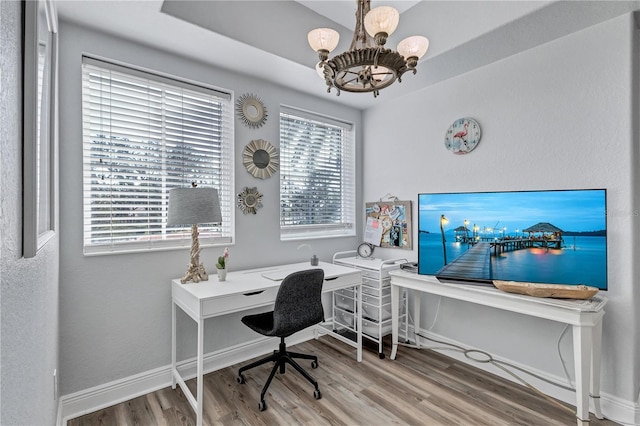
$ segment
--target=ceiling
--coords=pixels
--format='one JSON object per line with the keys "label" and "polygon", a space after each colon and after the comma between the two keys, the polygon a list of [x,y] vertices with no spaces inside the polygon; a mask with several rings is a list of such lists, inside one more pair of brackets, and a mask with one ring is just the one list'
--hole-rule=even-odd
{"label": "ceiling", "polygon": [[223,68],[291,87],[299,91],[362,109],[369,108],[386,99],[392,99],[512,55],[614,17],[640,9],[640,1],[480,1],[432,1],[372,0],[372,7],[391,4],[401,12],[399,27],[389,39],[387,47],[394,48],[400,40],[410,35],[424,35],[430,39],[429,51],[419,63],[417,75],[406,74],[401,83],[382,90],[378,98],[369,93],[327,93],[325,83],[316,73],[317,54],[311,50],[305,38],[309,30],[319,27],[332,27],[340,33],[341,40],[334,54],[347,50],[352,38],[357,4],[355,0],[237,0],[233,1],[175,0],[56,0],[59,18],[147,45],[192,58]]}

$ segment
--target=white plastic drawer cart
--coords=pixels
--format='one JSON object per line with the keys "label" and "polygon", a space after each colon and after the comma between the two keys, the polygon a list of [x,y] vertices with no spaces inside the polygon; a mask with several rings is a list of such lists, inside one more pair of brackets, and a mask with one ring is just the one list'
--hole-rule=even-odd
{"label": "white plastic drawer cart", "polygon": [[[335,253],[333,257],[334,264],[355,268],[361,270],[362,280],[362,335],[364,339],[377,343],[379,356],[382,360],[385,356],[383,350],[383,337],[391,333],[391,292],[389,271],[399,269],[401,264],[407,261],[405,258],[391,259],[363,258],[356,256],[356,250]],[[334,330],[353,335],[357,332],[357,293],[355,288],[337,290],[333,294],[333,324]],[[403,329],[405,340],[408,335],[407,312],[407,300],[404,294],[399,303],[399,324]]]}

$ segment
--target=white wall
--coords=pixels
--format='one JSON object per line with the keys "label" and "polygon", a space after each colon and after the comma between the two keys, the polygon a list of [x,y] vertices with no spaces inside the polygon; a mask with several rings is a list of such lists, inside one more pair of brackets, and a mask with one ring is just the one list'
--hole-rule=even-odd
{"label": "white wall", "polygon": [[54,394],[53,372],[58,366],[58,236],[52,238],[35,258],[22,259],[22,67],[21,63],[22,21],[21,3],[17,1],[1,1],[0,6],[0,38],[1,44],[0,67],[0,138],[3,144],[0,153],[0,251],[1,255],[0,268],[0,343],[1,364],[0,369],[0,425],[55,425],[57,404]]}
{"label": "white wall", "polygon": [[[637,186],[638,182],[637,109],[637,75],[633,74],[635,26],[631,15],[626,15],[450,79],[396,101],[384,103],[364,113],[364,199],[371,202],[387,192],[414,202],[413,214],[417,218],[417,194],[423,192],[481,191],[586,188],[608,188],[608,304],[604,321],[602,390],[613,399],[618,398],[639,413],[637,402],[640,385],[640,359],[638,335],[638,252],[634,245],[639,231]],[[434,332],[563,378],[556,346],[562,325],[443,299]],[[460,117],[473,117],[481,124],[483,135],[479,146],[469,155],[453,155],[444,148],[444,135],[449,125]],[[422,327],[430,326],[434,318],[436,299],[425,297]],[[570,331],[562,340],[561,346],[568,368],[573,371]],[[397,252],[380,250],[382,255],[395,256]],[[428,62],[417,72],[429,73]],[[412,255],[417,260],[417,245]],[[413,237],[417,242],[417,225]]]}
{"label": "white wall", "polygon": [[[236,209],[236,244],[230,247],[230,269],[241,269],[309,260],[311,251],[296,249],[302,242],[279,242],[279,173],[266,180],[256,179],[247,172],[241,162],[243,147],[253,139],[264,139],[279,147],[279,105],[284,104],[351,121],[361,128],[361,111],[297,93],[284,88],[167,54],[116,38],[87,30],[63,21],[60,30],[60,109],[61,131],[60,173],[62,212],[61,225],[61,293],[60,302],[61,394],[65,395],[170,364],[171,324],[170,279],[183,276],[188,260],[188,249],[161,252],[84,257],[82,247],[82,167],[81,54],[85,52],[107,58],[232,90],[236,98],[249,91],[263,99],[268,112],[267,124],[257,129],[246,128],[239,120],[235,120],[235,193],[247,186],[256,186],[263,195],[264,207],[255,215],[244,215]],[[207,327],[205,351],[210,351],[255,338],[255,334],[240,323],[239,313],[212,327]],[[330,261],[334,251],[353,249],[357,244],[357,237],[306,241],[323,261]],[[196,354],[195,324],[179,311],[179,360]],[[223,247],[202,249],[201,259],[210,273],[214,272],[215,258],[222,254]],[[324,93],[324,82],[318,79],[319,93]],[[361,138],[358,133],[356,149],[360,152]],[[208,54],[216,53],[214,45]]]}

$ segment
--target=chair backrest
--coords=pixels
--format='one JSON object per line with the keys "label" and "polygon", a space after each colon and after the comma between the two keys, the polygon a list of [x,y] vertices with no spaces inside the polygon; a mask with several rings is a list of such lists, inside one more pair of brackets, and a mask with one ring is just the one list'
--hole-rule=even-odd
{"label": "chair backrest", "polygon": [[292,273],[285,277],[280,286],[275,302],[273,316],[274,321],[273,328],[274,336],[286,337],[296,332],[324,321],[324,315],[321,297],[324,274],[323,269],[311,269]]}

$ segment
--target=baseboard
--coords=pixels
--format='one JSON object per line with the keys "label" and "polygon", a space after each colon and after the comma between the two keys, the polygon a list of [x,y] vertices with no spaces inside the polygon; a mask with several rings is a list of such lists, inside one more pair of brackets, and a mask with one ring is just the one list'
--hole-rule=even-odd
{"label": "baseboard", "polygon": [[627,425],[636,426],[640,425],[640,401],[636,402],[624,400],[620,398],[604,393],[606,394],[601,394],[601,406],[603,413],[606,418],[622,425]]}
{"label": "baseboard", "polygon": [[[544,394],[574,406],[576,404],[574,392],[557,386],[562,385],[567,386],[566,378],[550,374],[519,363],[509,359],[501,358],[491,354],[493,358],[499,361],[510,364],[534,374],[530,375],[513,369],[514,372],[528,383]],[[613,395],[601,392],[601,407],[604,417],[623,425],[640,425],[640,403],[626,400]],[[459,361],[496,375],[516,383],[522,384],[512,376],[501,369],[489,363],[477,362],[468,358],[461,352],[448,349],[444,346],[419,337],[421,347],[428,348]],[[427,337],[470,350],[484,351],[445,337],[429,331],[421,330],[420,333]],[[416,336],[412,326],[409,326],[409,336]],[[592,401],[590,411],[594,413]],[[534,376],[539,376],[544,380],[538,379]]]}
{"label": "baseboard", "polygon": [[[57,425],[61,426],[66,425],[68,420],[111,406],[166,387],[172,385],[171,364],[115,381],[70,394],[61,397],[59,403]],[[275,338],[261,338],[237,345],[218,351],[205,354],[204,359],[204,374],[214,371],[266,354],[274,350],[280,342]],[[194,357],[177,363],[178,370],[186,381],[196,376],[196,359]],[[307,329],[288,338],[287,344],[293,345],[314,338],[313,329]]]}

